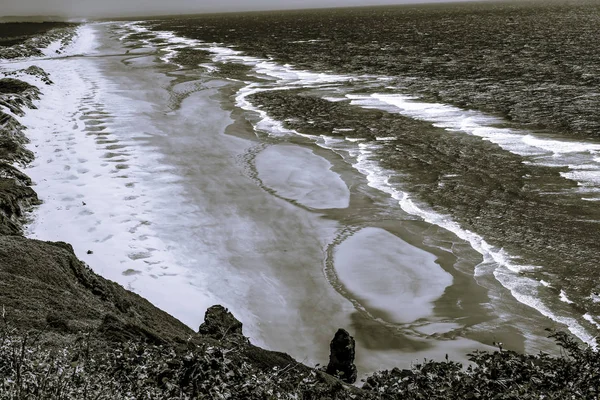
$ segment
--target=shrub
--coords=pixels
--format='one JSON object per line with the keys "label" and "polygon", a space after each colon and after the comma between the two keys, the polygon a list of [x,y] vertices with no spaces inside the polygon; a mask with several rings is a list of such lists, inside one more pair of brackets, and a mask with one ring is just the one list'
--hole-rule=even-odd
{"label": "shrub", "polygon": [[442,362],[426,361],[409,371],[396,369],[377,373],[367,379],[363,389],[379,394],[381,399],[487,399],[597,399],[600,394],[600,355],[598,351],[589,346],[580,345],[573,337],[563,332],[552,331],[550,335],[565,352],[561,357],[553,357],[543,353],[536,355],[526,355],[500,349],[492,353],[477,351],[469,355],[469,359],[473,364],[464,370],[462,364],[450,361]]}

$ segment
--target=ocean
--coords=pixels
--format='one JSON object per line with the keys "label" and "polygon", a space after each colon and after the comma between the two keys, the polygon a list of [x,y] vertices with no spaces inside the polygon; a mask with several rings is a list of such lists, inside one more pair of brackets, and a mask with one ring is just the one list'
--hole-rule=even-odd
{"label": "ocean", "polygon": [[[218,301],[240,316],[253,342],[317,363],[326,359],[328,342],[339,326],[355,335],[360,373],[448,354],[459,359],[472,350],[503,341],[504,347],[521,351],[553,351],[543,328],[568,329],[581,340],[594,346],[600,325],[600,118],[600,51],[593,44],[600,41],[600,3],[513,3],[446,4],[203,15],[89,23],[81,26],[70,50],[0,64],[0,72],[12,71],[35,62],[56,82],[24,118],[37,160],[26,169],[44,203],[32,214],[28,234],[39,239],[72,241],[79,256],[101,274],[137,292],[191,326],[199,325],[204,308]],[[47,140],[49,129],[59,140]]]}

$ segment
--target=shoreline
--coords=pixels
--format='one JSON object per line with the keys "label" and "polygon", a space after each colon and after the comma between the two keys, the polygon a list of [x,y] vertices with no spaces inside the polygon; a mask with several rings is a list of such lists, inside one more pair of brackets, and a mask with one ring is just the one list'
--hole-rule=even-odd
{"label": "shoreline", "polygon": [[[332,249],[330,238],[313,247],[319,250],[315,253],[321,255],[312,261],[306,261],[302,263],[305,265],[311,265],[311,271],[309,275],[299,275],[308,277],[309,281],[319,282],[318,287],[323,288],[320,290],[326,290],[332,298],[337,298],[337,305],[331,304],[327,304],[330,309],[330,315],[338,314],[343,310],[343,316],[336,316],[336,320],[327,322],[333,326],[351,326],[357,331],[356,336],[358,344],[359,366],[363,375],[371,371],[378,369],[385,368],[386,365],[395,366],[403,359],[407,366],[415,358],[429,357],[433,354],[439,354],[440,351],[444,351],[464,356],[467,351],[477,347],[477,343],[467,340],[452,340],[452,337],[434,337],[424,341],[422,336],[432,336],[432,334],[422,333],[414,338],[408,338],[395,326],[379,322],[367,313],[357,312],[351,302],[344,298],[340,298],[336,291],[325,278],[326,272],[322,270],[328,268],[322,264],[326,263],[328,248]],[[266,327],[261,325],[280,318],[291,318],[280,313],[277,318],[271,317],[262,318],[251,311],[240,314],[244,320],[244,315],[249,315],[254,321],[260,321],[258,324],[250,322],[248,324],[250,331],[255,330],[255,332],[263,331],[268,328],[269,330],[270,339],[262,340],[270,345],[268,347],[278,350],[284,350],[291,353],[298,358],[306,357],[308,352],[314,354],[309,360],[315,362],[323,361],[319,358],[327,353],[324,349],[331,335],[331,332],[314,332],[312,327],[308,328],[302,325],[296,325],[296,329],[290,329],[289,324],[283,323],[279,331],[275,330],[272,326]],[[361,210],[365,207],[370,207],[368,197],[364,191],[372,192],[372,189],[366,188],[364,184],[365,179],[352,172],[350,166],[339,164],[343,161],[332,161],[333,156],[325,157],[332,165],[331,170],[339,173],[346,179],[358,180],[348,185],[353,189],[350,200],[351,204],[350,209],[329,210],[323,215],[320,213],[314,213],[306,211],[297,211],[295,206],[280,200],[269,200],[279,208],[287,213],[306,215],[311,215],[314,233],[314,227],[324,224],[322,220],[335,221],[339,219],[343,220],[345,224],[367,226],[377,225],[379,224],[387,226],[387,230],[401,232],[406,229],[393,226],[397,221],[391,220],[387,223],[378,216],[375,221],[370,220],[366,221],[357,220],[353,221],[354,215],[354,211]],[[159,132],[155,132],[154,136],[150,133],[146,132],[138,138],[129,138],[130,142],[122,144],[114,143],[101,143],[108,146],[125,146],[122,148],[112,148],[111,151],[131,148],[132,144],[139,145],[141,143],[149,149],[159,149],[161,144],[171,146],[176,144],[180,146],[190,144],[183,142],[168,142],[167,137]],[[278,276],[276,272],[274,275],[270,273],[260,277],[260,282],[266,287],[271,287],[277,291],[284,292],[289,292],[289,288],[293,288],[296,281],[294,274],[279,272],[279,279],[288,282],[287,287],[284,285],[278,288],[278,284],[274,284],[271,276]],[[117,271],[108,276],[112,279],[115,278],[122,282],[129,282],[130,288],[135,288],[135,284],[143,284],[141,282],[152,283],[157,279],[149,275],[146,281],[140,281],[142,275],[135,272],[140,271],[144,273],[144,269],[133,269],[133,275],[126,275],[123,279],[123,273],[129,271],[129,269]],[[181,176],[174,176],[172,168],[170,168],[146,171],[145,176],[149,179],[156,179],[162,173],[166,171],[166,183],[178,185],[181,181]],[[215,101],[221,104],[219,90],[229,90],[217,83],[211,90],[210,94],[206,94],[204,100],[199,99],[197,95],[192,95],[189,99],[193,98],[196,103]],[[124,58],[130,58],[129,67],[136,68],[144,68],[144,65],[153,65],[153,59],[143,55],[123,55]],[[236,122],[230,119],[223,119],[229,123],[222,123],[218,130],[220,135],[226,135],[229,130],[234,129],[231,124]],[[296,335],[302,332],[301,336],[306,337],[307,343],[300,346],[295,343],[296,339],[292,337],[286,336],[285,333],[295,332]],[[252,145],[245,140],[243,145],[236,145],[238,149],[233,152],[238,156],[242,156],[246,150],[241,148],[253,147],[257,141],[251,141]],[[289,259],[290,254],[286,254],[279,249],[278,255],[268,258],[275,266],[282,262],[276,258]],[[256,278],[252,271],[241,274],[237,283],[238,287],[243,285],[242,277],[251,281]],[[175,302],[166,307],[159,302],[158,306],[168,311],[182,307],[181,302]],[[333,227],[332,222],[327,222],[324,226],[331,226],[326,231],[325,237],[330,237],[339,229]],[[243,264],[246,260],[238,259],[235,261],[238,274],[249,266]],[[81,257],[88,260],[97,259],[101,259],[103,256],[102,251],[94,250],[93,258]],[[325,151],[319,148],[315,145],[311,145],[315,155],[321,156],[325,156]],[[289,237],[290,246],[298,246],[298,235]],[[88,124],[87,128],[92,128],[87,132],[93,132],[104,125]],[[129,176],[133,174],[134,165],[130,163],[127,169],[121,170],[126,172]],[[104,124],[106,127],[114,129],[124,129],[116,124],[112,124]],[[288,265],[293,265],[297,259],[303,259],[303,255],[298,253],[294,255],[294,263],[288,263]],[[195,318],[198,318],[198,303],[191,305],[195,313]],[[155,209],[167,211],[167,206],[173,206],[165,203]],[[253,296],[247,296],[242,293],[234,294],[241,299],[246,298],[250,298]],[[148,297],[156,299],[160,298],[160,292],[156,292]],[[241,123],[237,128],[250,129],[249,125]],[[215,299],[204,300],[205,304],[219,302]],[[389,200],[383,199],[380,195],[377,201],[386,204]],[[314,305],[306,308],[306,315],[312,314],[309,310],[314,309]],[[286,347],[293,343],[293,346],[299,346],[294,350],[291,351]],[[187,319],[188,325],[193,325],[198,323],[193,320]],[[178,243],[176,235],[170,239],[171,243]],[[512,340],[521,350],[523,345],[518,343],[517,339]],[[145,112],[152,112],[152,107],[148,104]],[[209,230],[203,231],[205,235],[215,235]],[[257,267],[261,267],[260,260],[253,261]],[[413,337],[416,329],[423,329],[423,325],[418,325],[413,331]],[[187,212],[194,216],[196,212],[190,208]],[[250,136],[251,132],[247,131],[240,136]],[[293,301],[304,301],[301,295]],[[381,204],[373,206],[378,210],[381,211]],[[439,318],[434,321],[430,324],[437,324],[440,322]],[[313,347],[315,342],[319,343],[317,350]],[[177,212],[180,208],[170,210],[170,213]],[[254,309],[259,309],[263,306],[258,305],[254,305]],[[158,98],[164,101],[164,95],[159,95]],[[188,105],[182,103],[181,108],[185,109]],[[202,85],[208,84],[212,81],[203,81]],[[186,275],[185,270],[181,270],[180,275]],[[167,116],[165,123],[168,123],[168,119],[174,115]],[[506,343],[511,343],[511,340],[502,339]],[[248,186],[252,193],[260,193],[255,191]],[[243,118],[243,114],[238,114],[238,118]],[[264,304],[269,304],[269,303],[265,297]],[[164,225],[172,230],[173,226]],[[418,242],[423,239],[412,239]],[[194,109],[198,106],[194,105],[190,110]],[[194,172],[190,169],[186,174]],[[447,269],[449,261],[445,261]],[[139,100],[147,101],[147,99],[140,98]],[[136,96],[142,96],[140,91]],[[305,293],[311,293],[313,290],[309,290]],[[175,168],[175,172],[182,170]],[[224,303],[231,308],[231,304]],[[176,215],[171,215],[172,218],[176,218]],[[440,321],[444,324],[444,318]],[[92,119],[99,116],[96,114]],[[264,196],[264,194],[256,195],[257,196]],[[144,258],[139,259],[142,263]],[[206,285],[205,281],[200,283]],[[171,156],[174,156],[179,153],[175,153]],[[188,117],[193,114],[188,113]],[[112,117],[117,118],[117,114]],[[281,223],[282,228],[285,223]],[[422,243],[419,247],[424,247]],[[315,269],[315,265],[320,267]],[[264,293],[259,294],[264,297]],[[188,312],[192,313],[192,308]],[[445,329],[449,326],[445,324]],[[187,100],[188,103],[193,100]],[[90,110],[84,110],[86,113]],[[230,159],[236,159],[236,156]],[[403,240],[405,238],[398,236]],[[262,291],[262,288],[256,290]],[[283,301],[289,301],[288,298]],[[489,348],[482,345],[483,348]],[[391,352],[390,349],[396,349]],[[218,225],[210,225],[214,227]],[[105,259],[103,262],[107,263]]]}
{"label": "shoreline", "polygon": [[[351,189],[351,203],[349,209],[328,209],[323,211],[323,218],[339,221],[355,230],[366,227],[381,228],[391,233],[399,239],[427,252],[436,255],[444,270],[451,273],[457,284],[452,288],[450,297],[454,297],[454,307],[447,305],[441,297],[435,303],[435,319],[401,327],[374,317],[350,296],[341,291],[335,276],[332,253],[336,247],[335,243],[330,244],[323,272],[334,288],[354,304],[356,312],[352,314],[352,326],[357,344],[357,355],[362,351],[375,355],[374,359],[394,360],[406,366],[420,359],[433,357],[440,352],[448,352],[457,359],[466,360],[465,354],[475,348],[490,350],[493,342],[501,341],[510,348],[519,351],[546,351],[552,353],[557,349],[546,337],[545,327],[556,325],[541,317],[545,322],[530,336],[524,337],[519,329],[495,326],[487,322],[499,319],[486,303],[490,301],[486,288],[474,279],[472,266],[481,262],[481,255],[451,232],[417,219],[394,206],[394,199],[369,186],[365,177],[361,175],[338,154],[302,137],[292,136],[282,142],[265,138],[267,148],[282,143],[287,146],[292,145],[311,150],[315,154],[329,161],[332,165],[331,170],[337,173]],[[234,124],[251,133],[244,133],[228,128],[228,134],[256,140],[256,134],[246,121],[243,112],[236,109],[234,95],[238,90],[223,88],[224,94],[221,100],[224,108],[238,116]],[[448,318],[453,319],[457,318],[465,324],[459,328],[447,322]],[[447,333],[427,332],[426,325],[431,325]],[[428,244],[423,243],[423,232],[427,232]],[[390,207],[394,208],[394,217],[386,211]],[[366,211],[370,217],[364,218],[359,210]],[[474,264],[461,265],[467,260]],[[517,303],[520,308],[528,307]],[[457,328],[450,332],[450,327]],[[463,260],[457,263],[457,258]]]}
{"label": "shoreline", "polygon": [[[469,208],[469,201],[462,202],[459,207],[449,208],[444,211],[434,212],[432,208],[438,203],[425,193],[418,193],[427,200],[428,205],[420,204],[411,197],[408,192],[402,191],[402,175],[395,176],[393,171],[382,171],[381,164],[377,158],[377,149],[380,148],[379,143],[389,142],[387,147],[393,150],[392,137],[374,137],[380,142],[363,143],[353,148],[353,157],[358,158],[360,162],[360,172],[366,174],[372,182],[374,187],[392,195],[405,210],[434,224],[440,225],[454,232],[460,237],[466,240],[484,256],[486,261],[476,274],[495,274],[494,279],[511,291],[511,296],[517,299],[522,303],[534,309],[537,314],[541,314],[553,320],[553,324],[563,324],[568,326],[570,330],[582,340],[589,343],[593,343],[596,330],[593,313],[582,314],[587,310],[593,310],[597,301],[597,290],[593,290],[593,284],[584,284],[585,278],[580,281],[587,288],[579,296],[573,297],[573,290],[560,291],[562,284],[560,279],[554,280],[549,278],[556,270],[560,271],[561,259],[556,257],[550,264],[538,264],[548,266],[548,273],[541,272],[528,274],[528,270],[533,267],[519,264],[518,255],[531,255],[531,247],[537,247],[544,254],[543,240],[535,241],[536,237],[530,239],[528,243],[520,243],[511,239],[507,246],[503,246],[504,238],[497,234],[505,230],[498,221],[502,221],[502,211],[494,210],[496,216],[488,221],[495,228],[492,233],[482,222],[475,219],[462,218],[469,214],[460,211]],[[261,139],[266,139],[269,135],[274,137],[297,134],[304,137],[310,136],[303,133],[299,133],[289,128],[301,126],[308,132],[319,132],[319,128],[314,125],[310,115],[303,115],[296,122],[291,114],[286,116],[285,111],[279,110],[276,102],[271,105],[267,102],[263,104],[253,104],[248,101],[248,97],[259,92],[281,89],[303,90],[309,87],[328,90],[325,82],[337,82],[349,78],[348,76],[336,75],[332,72],[320,73],[316,70],[300,70],[288,64],[282,65],[271,59],[267,59],[258,52],[249,50],[250,54],[246,54],[236,49],[222,47],[216,44],[210,45],[201,41],[202,37],[190,32],[189,34],[182,30],[177,25],[162,31],[155,30],[154,34],[170,43],[170,52],[178,45],[187,46],[199,46],[213,54],[216,61],[226,61],[252,68],[250,83],[236,95],[237,105],[249,111],[251,118],[255,123]],[[456,116],[457,108],[446,105],[424,103],[407,99],[406,96],[398,96],[404,99],[402,107],[413,107],[424,112],[423,116],[411,111],[410,115],[419,120],[424,119],[429,123],[436,122],[443,110],[454,110],[452,115]],[[338,134],[333,134],[334,137],[322,135],[311,137],[321,145],[335,151],[350,147],[348,143],[365,139],[345,138],[340,133],[347,129],[339,127]],[[344,96],[322,97],[322,100],[340,101],[351,100],[351,104],[356,107],[375,108],[381,108],[390,113],[398,113],[392,106],[376,107],[369,95]],[[555,141],[553,147],[547,140],[533,140],[534,147],[539,146],[545,154],[549,148],[557,147],[556,152],[551,158],[563,152],[576,154],[576,150],[581,144],[572,147],[561,141]],[[461,126],[459,135],[471,136],[473,126]],[[491,119],[484,123],[477,117],[477,126],[490,128],[493,132],[497,131],[489,125]],[[476,140],[468,139],[472,143],[487,143],[489,132]],[[267,78],[268,84],[257,83],[253,80],[258,75]],[[578,302],[579,307],[567,307],[564,298]],[[595,223],[595,219],[586,224],[582,224],[582,231],[593,228]],[[425,117],[430,107],[435,107],[434,120]],[[446,178],[452,178],[454,174],[447,174],[440,178],[440,186],[445,185]],[[557,248],[561,247],[560,237],[554,237],[553,247]],[[453,131],[455,127],[447,121],[442,126],[448,130]],[[590,173],[578,171],[576,175],[582,178],[590,177]],[[523,229],[518,218],[514,218],[511,224]],[[481,116],[480,113],[463,110],[464,114]],[[326,133],[330,123],[325,122],[320,125]],[[340,89],[333,87],[330,92],[339,96]],[[532,138],[528,136],[523,139],[532,146]],[[531,158],[525,158],[524,164],[528,165],[533,162]],[[519,181],[527,186],[528,175],[524,175],[525,180]],[[504,153],[520,157],[505,148]],[[590,152],[594,152],[594,146],[588,147],[583,146]],[[323,106],[321,112],[329,110],[329,106]],[[345,74],[338,69],[333,68],[338,74]],[[552,236],[542,234],[538,239]],[[577,259],[570,259],[571,263],[577,264]],[[526,244],[539,241],[535,246]],[[365,78],[369,78],[361,75],[353,78]],[[275,120],[271,112],[279,116]],[[518,248],[524,249],[524,253],[517,251]],[[239,43],[245,43],[238,36]],[[545,173],[542,168],[539,172],[543,175]],[[506,133],[503,129],[496,133]],[[471,217],[476,217],[476,213],[471,213]],[[586,256],[586,261],[594,258]],[[505,208],[510,208],[510,204],[506,204]],[[388,155],[393,158],[393,151]],[[419,191],[414,186],[412,191]],[[576,239],[573,243],[581,244]],[[593,244],[588,241],[588,248]],[[452,132],[448,132],[449,136],[453,136]],[[489,271],[495,267],[497,271]],[[163,26],[170,25],[166,22]],[[586,203],[583,208],[588,208]],[[580,261],[585,264],[585,259]],[[485,200],[481,204],[486,205]],[[582,251],[586,251],[584,245]],[[532,265],[538,265],[536,261]],[[533,276],[530,280],[528,275]],[[471,227],[476,225],[477,229]],[[442,131],[441,127],[438,132]],[[542,212],[539,217],[543,216]]]}

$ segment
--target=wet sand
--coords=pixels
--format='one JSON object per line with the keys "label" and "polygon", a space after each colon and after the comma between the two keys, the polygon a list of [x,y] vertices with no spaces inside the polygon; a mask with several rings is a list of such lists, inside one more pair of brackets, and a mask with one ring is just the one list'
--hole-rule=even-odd
{"label": "wet sand", "polygon": [[336,275],[350,295],[355,298],[373,315],[391,323],[410,323],[431,315],[433,310],[433,302],[442,296],[446,288],[452,284],[452,276],[443,270],[436,262],[436,257],[432,254],[412,246],[393,235],[379,228],[364,228],[344,241],[335,249],[334,262]]}
{"label": "wet sand", "polygon": [[308,149],[296,146],[282,145],[275,145],[267,148],[259,153],[255,160],[255,166],[260,180],[267,187],[283,198],[295,201],[304,206],[315,209],[347,208],[349,204],[350,193],[346,184],[336,173],[330,171],[331,165],[326,159],[316,155]]}

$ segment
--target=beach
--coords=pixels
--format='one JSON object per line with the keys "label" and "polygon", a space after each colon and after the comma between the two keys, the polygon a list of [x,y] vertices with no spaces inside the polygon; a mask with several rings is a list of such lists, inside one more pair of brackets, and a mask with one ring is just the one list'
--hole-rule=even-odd
{"label": "beach", "polygon": [[[186,69],[160,59],[169,53],[165,43],[143,43],[126,37],[133,30],[124,23],[97,23],[81,26],[78,48],[70,57],[34,61],[51,75],[55,85],[45,88],[37,110],[29,110],[23,120],[36,159],[27,170],[43,203],[29,216],[28,237],[72,243],[77,256],[98,273],[139,294],[194,329],[199,327],[205,309],[214,304],[224,304],[244,325],[244,332],[255,345],[286,352],[309,365],[325,364],[331,338],[338,328],[345,328],[356,338],[359,375],[394,366],[409,367],[413,362],[447,353],[452,360],[464,361],[467,353],[476,349],[489,349],[496,340],[515,350],[550,349],[542,330],[554,323],[515,300],[506,289],[486,278],[474,277],[475,266],[481,264],[482,256],[454,233],[405,212],[393,197],[377,188],[347,158],[347,153],[333,152],[301,135],[278,141],[258,136],[249,113],[236,106],[240,83],[210,75],[204,68]],[[32,62],[22,61],[11,66],[15,69]],[[507,310],[524,310],[510,315]]]}

